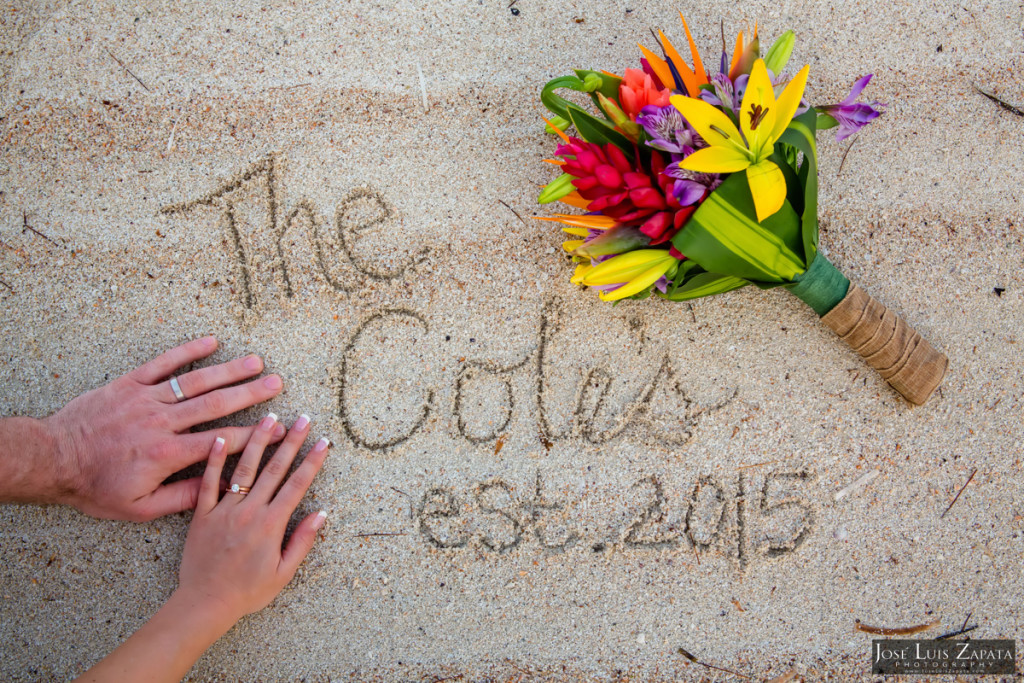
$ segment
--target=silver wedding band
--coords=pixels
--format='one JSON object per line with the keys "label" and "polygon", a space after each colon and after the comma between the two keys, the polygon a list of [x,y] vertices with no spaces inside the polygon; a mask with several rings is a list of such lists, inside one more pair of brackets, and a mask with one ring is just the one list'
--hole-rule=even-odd
{"label": "silver wedding band", "polygon": [[173,392],[178,402],[185,401],[186,397],[182,391],[176,377],[172,377],[169,381]]}

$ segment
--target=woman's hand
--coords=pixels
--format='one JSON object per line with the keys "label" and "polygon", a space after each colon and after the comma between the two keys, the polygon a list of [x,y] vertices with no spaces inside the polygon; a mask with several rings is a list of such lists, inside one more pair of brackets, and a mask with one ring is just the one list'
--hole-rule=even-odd
{"label": "woman's hand", "polygon": [[298,567],[313,546],[317,531],[325,524],[326,512],[308,515],[293,532],[287,546],[281,550],[288,521],[326,459],[329,443],[327,439],[320,439],[293,474],[283,481],[309,431],[309,418],[301,416],[257,478],[257,470],[265,448],[271,440],[277,423],[276,416],[269,414],[256,428],[231,478],[231,487],[238,486],[240,493],[229,490],[220,498],[221,472],[227,454],[224,444],[218,440],[210,454],[195,513],[186,542],[179,574],[180,582],[178,592],[195,600],[217,605],[232,622],[247,614],[266,607],[294,575]]}
{"label": "woman's hand", "polygon": [[325,524],[325,512],[309,515],[298,525],[282,551],[287,523],[326,459],[329,442],[321,438],[292,475],[284,479],[309,431],[309,419],[304,416],[297,421],[266,466],[257,474],[265,447],[271,442],[278,421],[272,413],[255,428],[231,479],[232,487],[222,495],[221,476],[227,453],[225,441],[219,437],[210,452],[194,515],[185,545],[179,575],[179,587],[163,607],[143,627],[106,658],[80,677],[79,682],[180,681],[203,652],[245,615],[266,607],[290,580],[314,544],[318,530]]}
{"label": "woman's hand", "polygon": [[[201,483],[198,477],[163,485],[168,476],[206,458],[217,436],[225,440],[227,453],[240,452],[252,433],[252,427],[229,427],[194,433],[189,430],[197,425],[218,419],[276,396],[282,390],[282,380],[276,374],[238,384],[263,372],[263,360],[253,355],[184,373],[176,378],[183,399],[177,396],[168,378],[183,367],[208,356],[217,349],[217,340],[209,336],[181,345],[108,384],[80,396],[42,423],[49,438],[37,440],[53,444],[46,457],[38,456],[39,490],[48,489],[49,493],[34,492],[32,485],[22,486],[8,497],[37,502],[59,502],[69,504],[94,517],[144,521],[194,507]],[[273,440],[285,435],[282,426]],[[0,459],[13,465],[0,451]]]}

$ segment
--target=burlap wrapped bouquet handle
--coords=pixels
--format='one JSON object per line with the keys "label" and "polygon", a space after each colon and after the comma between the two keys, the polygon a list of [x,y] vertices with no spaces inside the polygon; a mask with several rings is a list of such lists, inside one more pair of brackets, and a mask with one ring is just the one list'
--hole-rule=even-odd
{"label": "burlap wrapped bouquet handle", "polygon": [[912,404],[923,405],[941,383],[948,366],[948,359],[895,313],[852,282],[845,297],[830,311],[820,318],[872,367],[891,386]]}
{"label": "burlap wrapped bouquet handle", "polygon": [[894,389],[913,405],[923,405],[939,386],[948,367],[948,359],[894,312],[847,278],[819,254],[805,274],[790,288],[791,292],[807,303],[821,316],[821,320],[866,361]]}

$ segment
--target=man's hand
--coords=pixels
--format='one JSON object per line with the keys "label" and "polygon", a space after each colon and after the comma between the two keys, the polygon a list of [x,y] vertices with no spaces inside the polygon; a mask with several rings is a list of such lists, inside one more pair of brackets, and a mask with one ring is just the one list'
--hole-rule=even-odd
{"label": "man's hand", "polygon": [[[218,342],[211,336],[181,345],[104,386],[77,397],[57,413],[42,422],[54,455],[48,469],[60,483],[50,488],[50,502],[66,503],[94,517],[143,521],[195,507],[202,477],[162,484],[172,474],[206,458],[217,437],[225,439],[227,452],[240,452],[253,434],[253,427],[234,427],[191,433],[194,426],[227,416],[274,397],[283,387],[280,376],[271,375],[236,386],[229,386],[261,374],[263,362],[255,355],[186,373],[176,378],[186,399],[178,400],[168,379],[179,369],[214,353]],[[272,438],[276,441],[284,437],[284,428],[280,424]],[[31,496],[15,495],[14,499],[29,500]]]}

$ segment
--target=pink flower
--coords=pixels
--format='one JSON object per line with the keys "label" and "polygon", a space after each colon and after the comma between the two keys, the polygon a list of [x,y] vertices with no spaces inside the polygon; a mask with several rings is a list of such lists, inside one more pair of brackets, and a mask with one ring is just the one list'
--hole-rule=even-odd
{"label": "pink flower", "polygon": [[563,172],[575,177],[571,182],[582,197],[589,202],[587,209],[614,218],[618,224],[637,226],[642,234],[650,238],[652,245],[661,244],[671,239],[685,224],[700,202],[695,200],[690,206],[682,206],[674,193],[675,179],[667,174],[666,161],[659,152],[651,154],[650,169],[634,166],[614,144],[599,145],[572,138],[569,144],[560,146],[555,153],[564,158]]}
{"label": "pink flower", "polygon": [[659,87],[651,76],[642,70],[634,69],[626,69],[619,90],[621,108],[633,122],[645,106],[653,105],[660,107],[669,106],[670,90]]}

